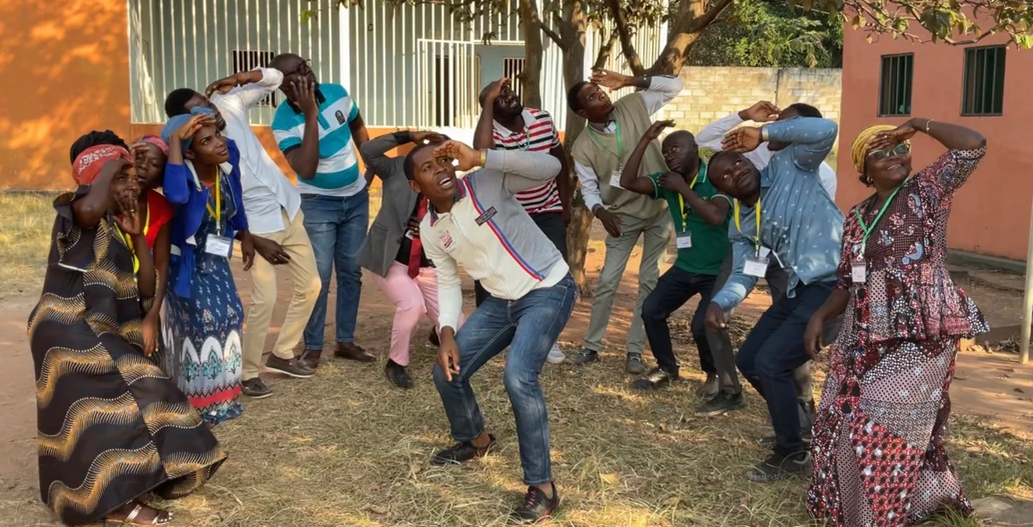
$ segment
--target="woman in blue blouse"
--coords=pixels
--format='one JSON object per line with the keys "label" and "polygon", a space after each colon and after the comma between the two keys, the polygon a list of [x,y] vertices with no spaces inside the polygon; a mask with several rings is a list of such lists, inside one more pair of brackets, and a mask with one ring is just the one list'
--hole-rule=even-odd
{"label": "woman in blue blouse", "polygon": [[255,254],[243,205],[239,164],[239,151],[234,143],[221,135],[208,108],[195,108],[192,114],[172,117],[162,130],[162,137],[169,145],[169,155],[164,177],[165,196],[176,209],[172,224],[172,253],[169,276],[167,347],[171,351],[169,365],[180,387],[208,424],[213,425],[238,416],[242,410],[240,403],[242,354],[241,335],[244,312],[229,266],[234,240],[240,240],[245,271],[251,266]]}

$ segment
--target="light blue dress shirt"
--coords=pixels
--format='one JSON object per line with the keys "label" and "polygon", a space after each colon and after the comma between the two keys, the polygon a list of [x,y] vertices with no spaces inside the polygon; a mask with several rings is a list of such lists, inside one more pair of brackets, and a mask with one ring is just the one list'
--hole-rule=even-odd
{"label": "light blue dress shirt", "polygon": [[[796,118],[767,125],[769,140],[792,144],[776,154],[761,172],[761,220],[759,241],[786,270],[788,275],[787,295],[794,298],[797,285],[835,281],[840,254],[844,216],[823,188],[819,173],[820,166],[831,151],[837,137],[838,127],[834,121],[816,118]],[[733,251],[733,268],[731,276],[713,301],[726,311],[740,304],[756,285],[758,278],[743,274],[746,258],[757,254],[756,207],[741,205],[739,228],[734,220],[730,222],[729,233]]]}

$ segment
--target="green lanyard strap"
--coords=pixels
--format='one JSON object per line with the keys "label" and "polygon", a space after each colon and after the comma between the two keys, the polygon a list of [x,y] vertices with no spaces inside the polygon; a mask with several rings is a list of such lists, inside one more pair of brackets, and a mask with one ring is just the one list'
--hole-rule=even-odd
{"label": "green lanyard strap", "polygon": [[603,145],[599,140],[592,126],[588,125],[589,136],[599,147],[608,151],[617,157],[619,163],[623,163],[623,156],[622,139],[620,126],[618,121],[614,120],[616,131],[617,151],[615,152],[611,149]]}
{"label": "green lanyard strap", "polygon": [[907,181],[905,179],[892,193],[888,198],[875,218],[871,226],[866,225],[862,217],[859,206],[855,211],[856,216],[863,231],[865,233],[861,245],[861,255],[864,254],[867,240],[894,199],[897,194]]}

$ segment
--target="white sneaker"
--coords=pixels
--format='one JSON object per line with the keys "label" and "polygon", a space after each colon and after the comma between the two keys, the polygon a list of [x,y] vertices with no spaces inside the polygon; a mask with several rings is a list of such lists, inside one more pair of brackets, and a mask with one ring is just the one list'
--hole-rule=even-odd
{"label": "white sneaker", "polygon": [[553,347],[551,349],[547,358],[547,362],[551,364],[560,364],[564,362],[566,358],[564,352],[560,349],[559,345],[554,343]]}

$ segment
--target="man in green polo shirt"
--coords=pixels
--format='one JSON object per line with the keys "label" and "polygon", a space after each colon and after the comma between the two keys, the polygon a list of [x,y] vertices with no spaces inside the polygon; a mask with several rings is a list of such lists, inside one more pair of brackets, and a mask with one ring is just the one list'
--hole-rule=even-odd
{"label": "man in green polo shirt", "polygon": [[665,127],[673,126],[673,121],[661,121],[653,124],[642,137],[621,173],[620,185],[624,189],[667,202],[673,221],[678,251],[677,261],[659,280],[656,287],[643,303],[642,316],[647,337],[658,366],[632,385],[639,389],[652,389],[666,386],[679,379],[679,365],[673,351],[668,322],[670,315],[694,296],[700,295],[700,301],[691,324],[691,331],[698,348],[702,370],[719,380],[720,391],[699,409],[700,414],[716,415],[743,407],[743,397],[737,377],[732,348],[727,333],[711,334],[705,327],[705,309],[716,289],[719,274],[729,252],[728,225],[731,208],[731,199],[719,193],[707,178],[707,166],[699,157],[698,147],[692,134],[685,131],[675,131],[662,142],[662,153],[670,172],[639,176],[639,167],[647,149]]}

